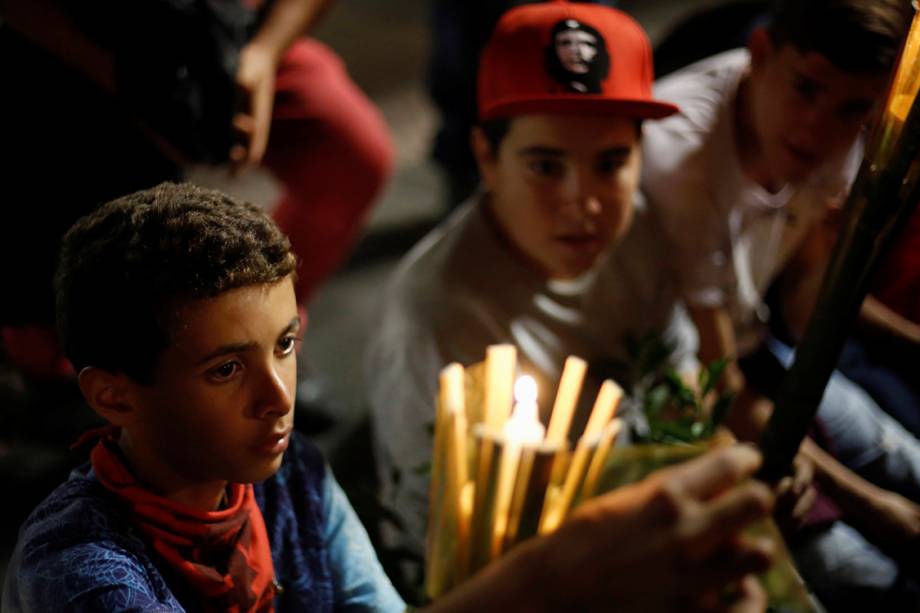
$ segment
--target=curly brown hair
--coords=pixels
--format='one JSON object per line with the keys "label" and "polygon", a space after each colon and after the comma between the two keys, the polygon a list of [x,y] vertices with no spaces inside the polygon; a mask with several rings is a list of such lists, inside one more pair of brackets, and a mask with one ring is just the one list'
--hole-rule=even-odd
{"label": "curly brown hair", "polygon": [[178,306],[190,300],[209,298],[246,285],[272,283],[294,273],[297,263],[288,240],[265,214],[255,206],[214,190],[202,188],[188,183],[165,183],[109,202],[77,222],[64,237],[55,282],[58,330],[66,353],[77,370],[89,365],[126,374],[140,383],[151,384],[160,352],[169,345],[169,318]]}
{"label": "curly brown hair", "polygon": [[891,70],[897,57],[914,12],[910,0],[775,0],[771,6],[768,32],[776,45],[790,43],[802,52],[814,51],[824,56],[841,70],[854,73],[881,73]]}

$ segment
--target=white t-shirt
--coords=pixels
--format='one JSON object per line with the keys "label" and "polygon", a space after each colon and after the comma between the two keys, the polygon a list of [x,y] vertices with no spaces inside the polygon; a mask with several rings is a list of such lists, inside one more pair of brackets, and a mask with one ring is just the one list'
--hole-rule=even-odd
{"label": "white t-shirt", "polygon": [[841,197],[853,180],[863,151],[859,142],[841,159],[833,160],[800,185],[787,185],[774,194],[748,178],[742,170],[735,146],[735,103],[739,83],[751,64],[748,52],[738,48],[695,63],[655,83],[655,97],[677,104],[682,112],[657,122],[645,122],[643,129],[643,165],[641,189],[659,218],[669,244],[671,264],[687,304],[701,306],[725,306],[732,317],[740,356],[754,350],[761,342],[769,313],[763,301],[766,290],[805,237],[812,223],[821,216],[829,199]]}
{"label": "white t-shirt", "polygon": [[[383,503],[395,511],[407,527],[410,538],[399,543],[419,551],[423,540],[428,502],[428,477],[423,468],[430,460],[437,380],[440,370],[453,360],[465,365],[482,361],[489,344],[508,342],[515,344],[521,369],[537,378],[542,418],[546,423],[565,358],[573,354],[588,360],[591,386],[586,382],[584,397],[594,399],[589,390],[600,382],[590,374],[599,366],[623,383],[628,355],[623,338],[657,332],[676,347],[672,363],[680,372],[696,369],[697,336],[684,310],[676,304],[676,288],[663,265],[660,233],[644,206],[637,205],[634,223],[624,239],[592,270],[573,282],[548,281],[521,261],[500,238],[481,202],[468,202],[418,244],[402,261],[387,288],[380,324],[370,343],[367,366],[370,400]],[[584,424],[586,410],[573,421],[573,432]]]}

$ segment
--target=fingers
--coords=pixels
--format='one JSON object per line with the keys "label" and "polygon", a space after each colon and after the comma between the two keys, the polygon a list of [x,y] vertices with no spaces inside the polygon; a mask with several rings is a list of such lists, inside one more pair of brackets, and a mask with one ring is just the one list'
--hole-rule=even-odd
{"label": "fingers", "polygon": [[740,579],[745,576],[765,572],[773,562],[776,553],[773,543],[767,538],[754,538],[744,537],[722,546],[702,562],[696,562],[688,564],[683,573],[684,580],[689,588],[696,591],[702,591],[722,587]]}
{"label": "fingers", "polygon": [[794,463],[794,474],[780,480],[775,489],[776,499],[776,506],[774,516],[784,535],[790,536],[795,534],[804,524],[817,497],[817,493],[812,486],[814,468],[813,463],[800,453]]}
{"label": "fingers", "polygon": [[274,79],[268,79],[258,87],[254,94],[251,137],[247,162],[250,166],[256,166],[260,164],[264,156],[267,146],[271,124],[271,119],[274,96]]}
{"label": "fingers", "polygon": [[251,141],[254,128],[254,121],[250,114],[241,112],[234,115],[232,122],[233,127],[240,142],[232,146],[229,153],[229,158],[231,162],[233,172],[239,171],[246,163],[248,159],[249,144]]}
{"label": "fingers", "polygon": [[270,129],[273,98],[273,92],[270,83],[251,94],[251,109],[247,112],[242,112],[235,114],[231,122],[240,142],[230,148],[229,157],[235,172],[246,166],[256,166],[260,164],[266,152]]}
{"label": "fingers", "polygon": [[813,463],[800,453],[797,456],[795,464],[795,472],[793,476],[793,481],[792,490],[797,496],[801,496],[811,485],[814,479],[814,467]]}
{"label": "fingers", "polygon": [[747,576],[740,581],[736,590],[731,600],[723,609],[726,613],[761,613],[766,610],[768,603],[767,593],[754,576]]}
{"label": "fingers", "polygon": [[817,498],[817,491],[812,487],[808,487],[804,493],[799,497],[792,512],[793,517],[797,519],[800,527],[807,518]]}
{"label": "fingers", "polygon": [[790,513],[797,502],[798,496],[794,491],[794,482],[792,477],[783,477],[777,484],[774,489],[775,498],[776,502],[775,507],[775,511],[777,515],[784,515]]}
{"label": "fingers", "polygon": [[732,538],[736,533],[749,524],[768,515],[772,509],[773,501],[769,488],[760,482],[752,481],[735,488],[701,507],[693,516],[686,519],[684,526],[678,527],[681,533],[680,540],[685,558],[691,561],[699,561],[705,559],[728,538]]}
{"label": "fingers", "polygon": [[761,456],[753,447],[746,445],[735,445],[709,453],[692,461],[674,468],[666,478],[674,480],[685,494],[703,500],[708,499],[730,488],[743,479],[752,475],[761,465]]}

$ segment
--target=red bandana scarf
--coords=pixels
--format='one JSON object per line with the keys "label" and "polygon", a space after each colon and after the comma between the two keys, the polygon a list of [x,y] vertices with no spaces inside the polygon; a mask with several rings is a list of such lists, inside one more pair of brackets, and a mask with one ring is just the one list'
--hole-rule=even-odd
{"label": "red bandana scarf", "polygon": [[198,596],[204,610],[234,613],[272,612],[275,591],[273,583],[274,574],[269,541],[261,512],[255,501],[252,485],[233,484],[228,487],[227,507],[218,511],[204,512],[171,501],[145,490],[126,466],[113,436],[109,435],[98,442],[91,453],[91,463],[99,481],[131,508],[133,522],[144,534],[155,550]]}

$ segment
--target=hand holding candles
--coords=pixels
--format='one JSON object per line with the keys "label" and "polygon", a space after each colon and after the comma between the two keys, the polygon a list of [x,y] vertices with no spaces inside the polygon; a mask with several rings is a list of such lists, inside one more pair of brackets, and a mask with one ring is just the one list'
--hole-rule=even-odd
{"label": "hand holding candles", "polygon": [[[724,527],[728,503],[735,517],[745,516],[732,528],[719,528],[720,540],[734,547],[747,547],[736,535],[743,524],[767,512],[769,501],[760,501],[764,487],[755,483],[734,483],[755,469],[752,450],[741,448],[695,463],[693,469],[678,468],[597,499],[587,500],[611,487],[607,480],[618,463],[606,461],[622,425],[614,416],[623,391],[612,381],[604,382],[573,454],[569,452],[569,432],[586,364],[573,357],[564,372],[554,408],[562,407],[563,413],[550,415],[548,429],[539,420],[538,397],[549,394],[526,375],[517,377],[513,346],[490,352],[485,368],[451,365],[442,372],[438,408],[435,448],[444,452],[443,460],[436,463],[443,474],[433,477],[442,498],[431,502],[443,515],[429,518],[431,548],[426,567],[428,594],[442,603],[471,592],[459,589],[443,601],[439,598],[471,577],[470,585],[493,579],[507,563],[539,550],[536,562],[526,567],[543,569],[557,563],[564,580],[550,583],[571,597],[571,586],[582,583],[575,578],[592,573],[570,563],[568,555],[583,551],[590,566],[598,560],[616,561],[605,581],[630,576],[618,586],[629,586],[642,579],[651,589],[641,591],[643,599],[670,597],[672,589],[661,591],[663,561],[688,554],[681,538],[651,538],[665,533],[686,535],[688,529],[711,536],[715,523],[699,522],[699,512]],[[687,491],[694,479],[732,467],[731,483],[715,473],[704,479],[720,489],[701,489],[699,497],[682,495],[674,502],[693,506],[692,525],[678,525],[669,514],[647,512],[662,491]],[[683,579],[691,573],[712,572],[705,562],[681,570],[664,585],[698,586]],[[754,569],[733,564],[723,584]],[[483,601],[483,606],[460,606],[451,610],[504,610]],[[541,527],[541,519],[546,508],[553,510],[552,521]],[[495,568],[485,573],[477,572],[500,556]],[[601,526],[609,537],[601,543],[597,529]],[[648,542],[659,548],[648,557]],[[546,505],[552,488],[554,504]],[[527,571],[515,566],[513,575]],[[740,488],[748,493],[736,500]],[[477,470],[465,472],[467,463]],[[603,514],[603,527],[595,521]],[[618,546],[628,541],[630,549]],[[592,587],[604,582],[591,580]]]}

